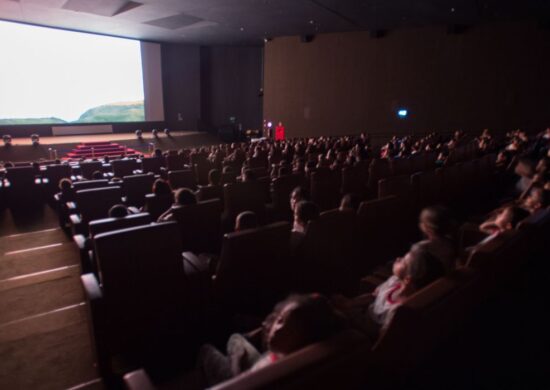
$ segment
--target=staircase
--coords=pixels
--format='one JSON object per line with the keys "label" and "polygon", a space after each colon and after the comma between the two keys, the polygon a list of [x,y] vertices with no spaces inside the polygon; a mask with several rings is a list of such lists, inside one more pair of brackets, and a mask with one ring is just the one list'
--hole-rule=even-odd
{"label": "staircase", "polygon": [[96,158],[101,158],[106,156],[113,157],[124,155],[131,156],[139,154],[136,150],[111,142],[87,142],[80,144],[74,149],[66,155],[66,159]]}

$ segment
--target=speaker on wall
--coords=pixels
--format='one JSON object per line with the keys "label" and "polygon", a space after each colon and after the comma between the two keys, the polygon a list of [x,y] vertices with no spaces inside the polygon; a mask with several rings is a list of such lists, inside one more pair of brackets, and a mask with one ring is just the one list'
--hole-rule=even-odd
{"label": "speaker on wall", "polygon": [[309,43],[313,41],[315,37],[315,36],[311,34],[301,35],[301,42],[305,43]]}

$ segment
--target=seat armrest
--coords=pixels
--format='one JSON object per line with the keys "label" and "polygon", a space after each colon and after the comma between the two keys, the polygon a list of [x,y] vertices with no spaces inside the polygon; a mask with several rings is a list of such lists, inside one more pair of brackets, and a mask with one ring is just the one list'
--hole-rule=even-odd
{"label": "seat armrest", "polygon": [[152,390],[157,389],[152,383],[149,377],[144,369],[139,369],[128,373],[123,376],[125,385],[128,390]]}
{"label": "seat armrest", "polygon": [[71,224],[76,226],[82,223],[82,220],[80,216],[76,214],[71,214],[70,217]]}
{"label": "seat armrest", "polygon": [[87,244],[86,246],[87,240],[85,236],[81,234],[78,234],[73,236],[73,239],[76,244],[81,251],[87,250]]}
{"label": "seat armrest", "polygon": [[61,197],[60,193],[56,193],[55,195],[54,193],[54,197],[55,201],[59,203],[61,201]]}
{"label": "seat armrest", "polygon": [[209,272],[209,267],[208,262],[198,256],[197,256],[191,252],[184,252],[183,251],[182,256],[184,260],[184,263],[191,265],[196,271],[201,272]]}
{"label": "seat armrest", "polygon": [[69,211],[75,211],[76,213],[77,207],[77,206],[75,202],[67,202],[66,205]]}
{"label": "seat armrest", "polygon": [[102,299],[103,297],[102,291],[98,281],[95,275],[91,273],[81,275],[81,280],[87,300],[91,303],[96,303]]}

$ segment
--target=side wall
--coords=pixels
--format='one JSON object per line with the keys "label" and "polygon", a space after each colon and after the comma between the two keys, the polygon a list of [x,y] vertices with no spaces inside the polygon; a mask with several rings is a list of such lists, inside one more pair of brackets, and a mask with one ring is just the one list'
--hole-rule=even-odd
{"label": "side wall", "polygon": [[[427,28],[392,31],[386,37],[375,39],[362,32],[319,35],[310,43],[301,43],[299,37],[278,38],[265,45],[265,78],[264,119],[285,122],[288,136],[340,135],[368,131],[375,133],[462,129],[476,131],[485,127],[504,129],[519,128],[538,129],[550,126],[550,100],[545,96],[550,87],[550,32],[525,23],[503,23],[474,27],[461,34],[448,35],[445,28]],[[409,109],[409,117],[404,120],[397,118],[396,112],[400,107]]]}

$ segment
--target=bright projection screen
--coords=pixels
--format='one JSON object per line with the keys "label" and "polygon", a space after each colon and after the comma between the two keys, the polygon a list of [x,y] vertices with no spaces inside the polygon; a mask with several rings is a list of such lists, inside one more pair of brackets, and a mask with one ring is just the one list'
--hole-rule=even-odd
{"label": "bright projection screen", "polygon": [[160,45],[127,39],[0,21],[0,125],[35,124],[77,124],[155,121],[164,121],[161,68]]}

